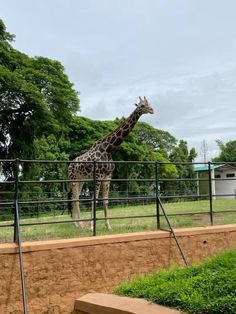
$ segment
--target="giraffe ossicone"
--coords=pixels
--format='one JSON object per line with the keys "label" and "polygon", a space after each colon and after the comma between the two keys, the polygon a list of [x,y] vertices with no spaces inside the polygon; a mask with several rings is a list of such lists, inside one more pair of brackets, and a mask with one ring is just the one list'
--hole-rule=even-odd
{"label": "giraffe ossicone", "polygon": [[[72,180],[71,184],[72,198],[72,219],[76,222],[74,222],[77,227],[83,227],[83,223],[78,220],[81,220],[79,199],[85,180],[92,179],[94,174],[93,166],[93,161],[99,161],[96,166],[96,199],[98,199],[100,189],[102,186],[103,198],[103,205],[106,228],[111,229],[108,217],[108,204],[110,183],[115,166],[112,159],[112,154],[128,135],[131,131],[141,116],[148,113],[152,114],[155,112],[144,95],[143,100],[139,95],[139,102],[134,110],[129,117],[124,120],[121,124],[108,134],[95,142],[89,150],[83,154],[77,157],[70,163],[68,171],[70,180]],[[79,180],[79,182],[72,181],[74,180]],[[91,222],[91,226],[93,229],[93,225]]]}

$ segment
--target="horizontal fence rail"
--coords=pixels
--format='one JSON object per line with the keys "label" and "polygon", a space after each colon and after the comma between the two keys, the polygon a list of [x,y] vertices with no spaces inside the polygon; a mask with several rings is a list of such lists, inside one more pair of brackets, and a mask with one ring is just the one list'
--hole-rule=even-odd
{"label": "horizontal fence rail", "polygon": [[[96,222],[106,218],[97,217],[96,212],[98,204],[108,200],[112,204],[135,204],[144,202],[156,203],[156,213],[152,215],[141,216],[137,215],[123,217],[119,216],[109,217],[110,220],[118,219],[122,220],[130,218],[137,219],[156,217],[157,225],[157,229],[161,228],[161,219],[163,216],[159,211],[158,196],[162,202],[168,202],[209,199],[209,210],[198,212],[193,211],[184,213],[179,212],[167,214],[171,217],[209,214],[210,224],[214,224],[214,214],[235,213],[233,209],[213,210],[213,200],[217,198],[236,198],[236,188],[232,191],[217,192],[214,185],[224,182],[228,184],[236,185],[235,176],[236,163],[209,162],[207,163],[140,161],[86,161],[85,164],[91,164],[93,168],[93,176],[88,179],[69,179],[67,175],[67,169],[70,164],[77,164],[82,162],[77,161],[35,160],[1,159],[0,164],[2,169],[7,166],[13,169],[12,176],[5,177],[4,172],[0,175],[0,228],[13,227],[14,231],[13,238],[15,242],[17,238],[16,201],[19,213],[19,227],[38,225],[58,224],[78,222],[88,222],[93,220],[93,235],[96,235]],[[104,163],[125,166],[128,168],[134,166],[153,167],[149,177],[115,177],[111,179],[113,184],[148,184],[152,185],[152,191],[150,195],[141,193],[134,195],[129,191],[125,193],[112,192],[108,198],[97,196],[96,198],[95,191],[96,184],[108,181],[108,179],[97,178],[96,173],[96,169]],[[64,207],[64,214],[73,202],[80,202],[81,205],[86,206],[89,204],[93,205],[93,218],[67,219],[58,220],[52,219],[45,221],[21,221],[20,216],[33,217],[40,215],[40,208],[44,207],[46,212],[53,207]],[[87,197],[72,198],[68,196],[68,191],[57,191],[53,194],[48,187],[55,185],[66,185],[83,182],[90,184],[91,191]],[[204,166],[206,171],[192,171],[192,176],[184,177],[162,177],[162,172],[161,168],[168,165],[180,166],[192,169],[196,166]],[[30,167],[37,165],[44,167],[65,167],[64,177],[45,177],[44,173],[40,173],[35,176],[28,173],[25,177],[24,167]],[[230,177],[226,177],[214,176],[214,171],[217,171],[218,166],[226,166],[233,170]],[[12,221],[4,221],[1,215],[5,214],[7,210],[12,213]],[[187,184],[192,186],[187,192],[182,188],[178,189],[177,186],[183,184]],[[42,195],[37,194],[37,192],[30,192],[31,186],[36,190],[38,185]],[[171,184],[177,189],[174,191],[167,187]],[[205,190],[201,190],[201,185],[205,185]],[[54,175],[57,169],[53,168]],[[18,166],[18,172],[14,171]],[[46,171],[50,172],[50,168]],[[26,197],[26,190],[28,194]]]}
{"label": "horizontal fence rail", "polygon": [[[93,218],[87,219],[78,219],[81,221],[89,221],[93,220],[93,235],[96,235],[96,221],[105,220],[105,218],[96,217],[96,210],[99,202],[108,201],[112,204],[123,204],[121,203],[134,204],[144,202],[156,203],[157,208],[155,215],[147,215],[142,217],[156,217],[157,223],[157,228],[160,228],[160,219],[162,216],[159,211],[158,196],[162,202],[169,202],[185,200],[194,200],[209,199],[209,211],[180,213],[168,213],[169,216],[201,215],[209,213],[210,221],[210,225],[214,223],[214,214],[227,213],[234,213],[234,210],[227,209],[214,211],[213,206],[213,200],[220,198],[236,198],[236,166],[236,162],[212,162],[204,163],[200,162],[196,163],[184,162],[134,161],[88,161],[84,162],[78,161],[37,160],[17,159],[0,159],[0,164],[2,171],[0,174],[0,228],[14,227],[14,239],[16,239],[17,224],[16,217],[16,202],[19,209],[19,226],[75,222],[78,220],[66,219],[58,221],[52,220],[41,222],[26,222],[21,221],[20,216],[24,216],[23,210],[30,213],[30,208],[34,208],[35,212],[42,206],[64,206],[64,212],[74,202],[93,205]],[[152,191],[148,193],[132,195],[131,191],[120,193],[112,190],[108,198],[100,197],[96,197],[95,189],[96,184],[105,182],[110,180],[98,178],[95,170],[104,164],[112,164],[129,168],[133,166],[146,167],[153,167],[149,177],[116,177],[112,178],[112,184],[133,184],[152,185]],[[86,197],[72,198],[68,196],[68,191],[60,191],[50,192],[48,186],[59,185],[63,186],[83,182],[90,184],[90,194]],[[93,171],[93,176],[88,179],[69,179],[67,172],[68,165],[73,163],[78,164],[80,163],[91,164]],[[162,177],[162,172],[161,168],[168,165],[186,167],[192,170],[192,174],[187,177]],[[36,175],[29,173],[25,176],[25,167],[29,168],[34,166],[49,167]],[[226,183],[235,186],[235,188],[230,191],[217,192],[215,186],[220,183]],[[218,167],[228,167],[230,176],[226,177],[220,177],[213,174],[217,172]],[[12,222],[6,221],[5,223],[2,217],[8,209],[12,214]],[[64,167],[64,177],[57,177],[57,169],[52,167],[60,167]],[[111,219],[142,218],[138,215],[124,217],[108,217]],[[187,192],[183,187],[178,189],[177,186],[182,184],[187,184],[191,186]],[[12,170],[12,174],[7,177],[3,172],[6,167]],[[30,191],[32,186],[36,190],[38,185],[42,194]],[[197,167],[194,171],[195,166],[204,166],[205,170],[197,171]],[[54,178],[50,177],[50,171],[54,173]],[[48,178],[44,176],[47,171]],[[13,170],[18,166],[18,171]]]}

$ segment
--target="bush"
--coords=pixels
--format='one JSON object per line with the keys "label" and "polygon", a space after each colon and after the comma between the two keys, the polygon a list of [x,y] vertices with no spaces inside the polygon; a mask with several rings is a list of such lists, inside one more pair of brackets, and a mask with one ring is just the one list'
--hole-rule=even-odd
{"label": "bush", "polygon": [[191,314],[232,314],[236,313],[236,250],[232,250],[216,257],[200,265],[195,265],[184,268],[176,268],[168,271],[163,270],[153,275],[133,280],[129,283],[123,284],[116,288],[115,293],[128,296],[144,298],[155,303],[177,308]]}

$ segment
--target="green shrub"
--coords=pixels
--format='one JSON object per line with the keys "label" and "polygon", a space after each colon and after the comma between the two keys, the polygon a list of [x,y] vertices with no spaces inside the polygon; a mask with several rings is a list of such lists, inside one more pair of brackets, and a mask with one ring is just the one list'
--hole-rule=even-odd
{"label": "green shrub", "polygon": [[144,298],[156,303],[180,309],[190,314],[236,314],[236,250],[232,250],[213,258],[205,263],[198,265],[189,266],[185,268],[176,268],[168,271],[163,270],[153,275],[135,279],[128,283],[121,285],[115,289],[115,293],[128,296],[135,297]]}

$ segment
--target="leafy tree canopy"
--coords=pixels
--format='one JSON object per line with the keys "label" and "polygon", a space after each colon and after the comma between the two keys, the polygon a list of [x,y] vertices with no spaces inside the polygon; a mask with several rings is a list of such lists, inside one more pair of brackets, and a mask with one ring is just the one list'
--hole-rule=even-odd
{"label": "leafy tree canopy", "polygon": [[14,36],[6,32],[5,24],[0,19],[0,101],[1,105],[0,112],[0,158],[34,158],[34,140],[43,136],[47,136],[53,133],[56,137],[60,137],[66,130],[68,124],[72,118],[73,114],[79,109],[79,101],[78,96],[67,76],[62,65],[57,61],[42,57],[30,57],[14,49],[11,44]]}
{"label": "leafy tree canopy", "polygon": [[78,116],[74,116],[69,125],[69,131],[68,136],[70,143],[69,152],[70,159],[72,159],[88,150],[94,143],[97,140],[114,129],[117,124],[112,121],[98,121],[94,120],[84,117]]}
{"label": "leafy tree canopy", "polygon": [[220,155],[212,160],[217,162],[222,161],[229,162],[236,162],[236,140],[232,140],[226,143],[225,143],[222,141],[218,140],[216,141],[220,150]]}
{"label": "leafy tree canopy", "polygon": [[161,152],[165,157],[169,157],[170,154],[177,143],[177,141],[169,132],[162,130],[154,128],[148,124],[144,122],[139,122],[135,128],[134,131],[136,139],[138,144],[148,144],[151,146],[152,150]]}

